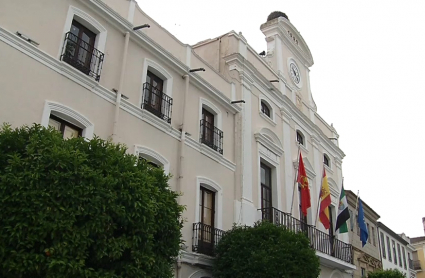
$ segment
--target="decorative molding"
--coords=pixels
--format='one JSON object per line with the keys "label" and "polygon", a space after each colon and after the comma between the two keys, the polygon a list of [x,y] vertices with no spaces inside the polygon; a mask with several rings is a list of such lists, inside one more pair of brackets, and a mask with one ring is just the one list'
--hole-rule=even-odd
{"label": "decorative molding", "polygon": [[135,144],[134,147],[134,153],[137,157],[142,156],[149,159],[151,161],[156,164],[159,164],[159,166],[162,166],[164,171],[165,175],[168,175],[170,172],[170,164],[168,160],[163,156],[161,154],[150,148],[145,146]]}
{"label": "decorative molding", "polygon": [[259,113],[260,117],[267,121],[269,123],[274,127],[277,125],[275,121],[274,121],[266,115],[260,111]]}
{"label": "decorative molding", "polygon": [[259,143],[264,146],[275,154],[279,156],[282,156],[284,152],[284,151],[279,141],[278,144],[275,140],[275,138],[271,138],[268,134],[263,133],[263,130],[254,134],[255,140]]}
{"label": "decorative molding", "polygon": [[172,97],[173,81],[173,77],[167,70],[157,63],[151,59],[145,58],[143,63],[142,82],[140,98],[139,106],[141,107],[141,106],[143,102],[143,84],[147,83],[146,82],[148,69],[150,71],[159,77],[164,80],[163,93],[164,93],[170,97]]}
{"label": "decorative molding", "polygon": [[50,115],[52,114],[61,118],[79,127],[83,128],[82,136],[88,139],[92,139],[94,134],[94,124],[87,119],[84,115],[65,105],[55,102],[46,100],[43,112],[41,121],[41,125],[48,128]]}
{"label": "decorative molding", "polygon": [[[140,31],[132,31],[133,25],[115,11],[101,0],[80,0],[80,2],[89,7],[96,10],[98,14],[114,24],[117,28],[123,32],[130,32],[130,39],[135,42],[158,58],[169,66],[175,69],[178,74],[186,74],[190,75],[191,83],[199,88],[226,107],[229,111],[235,114],[241,111],[241,107],[230,104],[230,99],[220,91],[215,88],[202,77],[195,73],[189,73],[189,67],[184,62],[180,60],[152,39],[146,34]],[[224,80],[229,84],[229,93],[231,89],[231,83],[222,76],[218,74]],[[182,47],[187,46],[183,44],[170,34]],[[204,66],[209,66],[207,62]]]}
{"label": "decorative molding", "polygon": [[203,144],[202,144],[191,137],[186,137],[185,143],[190,147],[209,157],[219,163],[223,166],[234,172],[235,170],[236,172],[236,164],[235,164],[216,151],[207,146]]}
{"label": "decorative molding", "polygon": [[212,277],[212,274],[211,273],[206,271],[207,270],[198,270],[194,272],[188,277],[191,278],[207,278]]}
{"label": "decorative molding", "polygon": [[[315,173],[314,169],[308,159],[308,158],[303,156],[303,160],[304,164],[307,174],[308,178],[313,179],[316,177],[316,173]],[[293,163],[295,170],[296,174],[297,173],[298,167],[298,157]]]}
{"label": "decorative molding", "polygon": [[208,268],[208,267],[212,267],[213,263],[213,258],[209,256],[193,252],[186,251],[182,250],[180,253],[180,259],[182,263],[186,263],[192,265],[201,265]]}

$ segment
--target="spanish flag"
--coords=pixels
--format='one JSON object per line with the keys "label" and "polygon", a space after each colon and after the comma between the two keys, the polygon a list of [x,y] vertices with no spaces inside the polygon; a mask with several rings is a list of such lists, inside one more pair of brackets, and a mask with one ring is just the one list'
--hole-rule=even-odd
{"label": "spanish flag", "polygon": [[297,181],[300,185],[301,189],[301,209],[304,216],[307,216],[307,209],[312,206],[311,205],[310,198],[310,193],[309,189],[308,180],[302,157],[301,153],[300,153],[298,169],[298,174]]}
{"label": "spanish flag", "polygon": [[330,227],[329,206],[331,203],[331,197],[327,178],[325,169],[323,169],[322,185],[321,190],[320,198],[321,198],[319,214],[319,218],[325,229],[329,229]]}

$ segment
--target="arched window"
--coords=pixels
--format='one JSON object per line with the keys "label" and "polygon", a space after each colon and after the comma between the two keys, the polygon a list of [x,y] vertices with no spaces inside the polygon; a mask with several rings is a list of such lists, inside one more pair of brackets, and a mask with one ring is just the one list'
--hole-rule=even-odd
{"label": "arched window", "polygon": [[296,134],[296,139],[299,144],[304,145],[305,145],[304,135],[299,131],[297,131]]}
{"label": "arched window", "polygon": [[168,175],[170,170],[170,165],[168,160],[163,156],[157,152],[147,147],[142,146],[138,145],[135,145],[135,154],[139,159],[147,161],[147,163],[153,167],[159,167],[163,168],[165,174]]}
{"label": "arched window", "polygon": [[261,112],[270,118],[270,109],[268,105],[267,106],[266,102],[262,100],[261,103]]}
{"label": "arched window", "polygon": [[204,144],[221,154],[223,154],[223,131],[221,130],[222,120],[222,115],[220,109],[207,99],[201,98],[200,101],[200,143]]}
{"label": "arched window", "polygon": [[61,133],[65,139],[72,138],[80,136],[84,137],[88,139],[92,139],[94,131],[94,124],[89,121],[85,116],[69,107],[59,103],[50,101],[46,101],[45,104],[41,121],[41,125],[45,127],[51,126],[61,132]]}
{"label": "arched window", "polygon": [[323,161],[326,166],[330,167],[330,159],[329,158],[325,153],[323,159],[325,160]]}

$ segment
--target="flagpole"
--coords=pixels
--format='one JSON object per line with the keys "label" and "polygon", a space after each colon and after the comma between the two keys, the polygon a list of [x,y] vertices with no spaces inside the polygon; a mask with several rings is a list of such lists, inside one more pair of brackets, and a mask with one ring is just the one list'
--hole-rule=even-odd
{"label": "flagpole", "polygon": [[[358,214],[357,211],[358,207],[359,191],[358,189],[356,203],[356,208],[354,213],[357,214]],[[357,233],[357,228],[359,228],[358,225],[358,220],[356,223],[356,235]],[[352,246],[354,236],[352,236],[351,239],[351,244]],[[355,232],[353,231],[352,231],[353,233]],[[354,218],[353,221],[354,223]],[[358,216],[357,217],[358,219]]]}
{"label": "flagpole", "polygon": [[297,163],[298,167],[296,168],[296,172],[294,182],[294,186],[292,198],[291,204],[290,215],[292,216],[293,205],[294,201],[294,197],[296,189],[297,180],[298,176],[299,166],[300,148],[300,144],[298,141],[298,146],[297,159]]}
{"label": "flagpole", "polygon": [[317,223],[319,214],[320,207],[319,207],[321,199],[321,195],[323,184],[323,176],[325,172],[325,168],[323,163],[323,170],[321,180],[321,185],[319,191],[319,196],[317,206],[316,214],[315,227],[317,227]]}

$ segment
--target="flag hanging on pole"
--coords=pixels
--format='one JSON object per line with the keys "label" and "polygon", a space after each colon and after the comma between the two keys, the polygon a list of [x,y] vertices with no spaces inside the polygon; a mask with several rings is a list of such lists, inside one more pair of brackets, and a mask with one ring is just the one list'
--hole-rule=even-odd
{"label": "flag hanging on pole", "polygon": [[329,207],[330,203],[331,205],[331,197],[327,178],[325,169],[323,169],[322,185],[321,190],[320,196],[321,202],[320,201],[319,219],[325,228],[325,229],[329,229],[330,228]]}
{"label": "flag hanging on pole", "polygon": [[358,198],[359,203],[358,208],[358,223],[360,230],[360,239],[362,242],[362,246],[363,248],[366,243],[368,238],[368,232],[364,217],[364,213],[361,199],[359,198]]}
{"label": "flag hanging on pole", "polygon": [[345,193],[345,191],[343,185],[342,186],[338,210],[338,214],[335,229],[336,232],[339,228],[339,233],[347,233],[348,231],[347,223],[346,223],[349,218],[350,220],[350,215],[348,207],[347,199]]}
{"label": "flag hanging on pole", "polygon": [[301,152],[300,153],[298,169],[298,174],[297,181],[300,185],[301,189],[301,206],[302,212],[304,216],[307,216],[307,209],[311,207],[310,197],[310,193],[309,189],[308,180],[307,176],[302,157]]}

